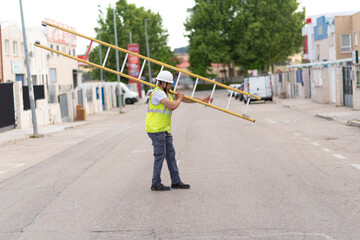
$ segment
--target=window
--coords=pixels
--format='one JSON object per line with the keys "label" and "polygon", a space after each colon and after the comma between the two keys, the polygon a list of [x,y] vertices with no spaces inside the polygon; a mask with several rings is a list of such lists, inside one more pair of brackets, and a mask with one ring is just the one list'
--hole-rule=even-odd
{"label": "window", "polygon": [[[53,44],[52,45],[51,43],[50,48],[53,49]],[[54,52],[51,51],[51,56],[53,56]]]}
{"label": "window", "polygon": [[13,43],[13,53],[16,57],[18,54],[18,44],[15,40]]}
{"label": "window", "polygon": [[357,72],[357,87],[360,87],[360,70],[357,70],[356,74]]}
{"label": "window", "polygon": [[318,28],[318,35],[321,36],[323,35],[323,32],[322,25],[319,25]]}
{"label": "window", "polygon": [[340,45],[341,51],[343,53],[347,53],[351,52],[351,39],[350,34],[342,34],[340,37],[340,43],[341,47]]}
{"label": "window", "polygon": [[73,55],[75,58],[75,49],[73,49]]}
{"label": "window", "polygon": [[9,54],[9,40],[5,40],[5,53],[8,54]]}
{"label": "window", "polygon": [[[59,50],[59,46],[57,44],[56,49],[58,52]],[[56,55],[59,56],[59,54]]]}
{"label": "window", "polygon": [[357,32],[354,32],[354,45],[357,46],[358,44],[358,37]]}

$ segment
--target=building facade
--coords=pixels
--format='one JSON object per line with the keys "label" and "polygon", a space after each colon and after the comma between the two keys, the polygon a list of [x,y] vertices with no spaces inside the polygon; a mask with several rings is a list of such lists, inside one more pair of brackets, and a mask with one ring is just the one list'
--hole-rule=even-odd
{"label": "building facade", "polygon": [[20,27],[16,23],[12,22],[0,22],[1,34],[1,47],[2,51],[1,60],[1,72],[2,82],[12,82],[19,81],[22,85],[26,85],[25,77],[26,73],[25,56],[23,40],[22,31]]}

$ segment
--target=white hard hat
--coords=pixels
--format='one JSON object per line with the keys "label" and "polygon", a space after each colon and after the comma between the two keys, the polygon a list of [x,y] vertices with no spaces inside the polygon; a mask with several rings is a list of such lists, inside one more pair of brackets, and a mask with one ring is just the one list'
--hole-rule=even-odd
{"label": "white hard hat", "polygon": [[170,72],[165,70],[166,71],[163,71],[159,72],[159,73],[156,78],[158,81],[162,81],[170,83],[171,83],[175,82],[173,80],[173,76]]}

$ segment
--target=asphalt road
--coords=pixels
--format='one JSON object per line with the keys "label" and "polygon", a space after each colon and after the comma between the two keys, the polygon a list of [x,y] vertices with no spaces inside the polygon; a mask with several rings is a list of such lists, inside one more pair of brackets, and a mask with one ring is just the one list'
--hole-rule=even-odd
{"label": "asphalt road", "polygon": [[[0,149],[0,165],[10,167],[13,172],[0,180],[0,240],[53,240],[75,239],[79,240],[160,239],[245,239],[280,240],[360,240],[360,129],[317,118],[274,103],[252,103],[247,113],[257,121],[252,123],[198,104],[182,104],[173,114],[172,132],[181,179],[192,186],[190,190],[172,190],[168,192],[154,192],[150,190],[153,163],[151,142],[144,131],[146,111],[146,104],[140,103],[126,107],[126,114],[110,116],[107,120],[78,127],[43,138],[32,139],[9,146]],[[226,92],[216,92],[214,104],[225,107],[227,102]],[[245,104],[236,101],[231,103],[230,110],[240,113],[245,109]],[[171,184],[167,169],[164,163],[162,178],[165,185]]]}

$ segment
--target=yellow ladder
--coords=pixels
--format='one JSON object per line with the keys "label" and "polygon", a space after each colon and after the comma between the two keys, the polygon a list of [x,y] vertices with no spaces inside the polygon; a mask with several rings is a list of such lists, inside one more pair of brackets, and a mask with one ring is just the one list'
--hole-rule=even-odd
{"label": "yellow ladder", "polygon": [[[136,81],[154,88],[156,87],[156,85],[142,80],[140,79],[145,65],[146,61],[148,61],[161,66],[161,71],[165,67],[179,72],[177,81],[173,91],[171,90],[169,91],[173,94],[177,94],[176,89],[179,82],[181,73],[194,77],[196,81],[194,85],[191,97],[187,96],[183,96],[186,98],[193,101],[218,110],[238,117],[255,123],[255,120],[251,118],[246,114],[250,100],[250,97],[260,100],[261,98],[255,95],[250,94],[228,86],[201,76],[175,67],[130,51],[93,38],[88,37],[84,35],[49,22],[43,21],[42,24],[45,27],[49,26],[54,28],[50,42],[49,46],[52,46],[53,39],[56,31],[59,30],[72,34],[71,40],[69,44],[69,50],[67,51],[69,54],[58,51],[49,47],[43,45],[37,40],[34,45],[38,47],[58,54],[89,65],[132,80]],[[108,49],[102,66],[91,62],[87,60],[81,59],[70,55],[70,51],[72,44],[73,40],[75,36],[90,40],[89,48],[87,52],[89,51],[93,42],[103,45],[108,47]],[[213,97],[216,86],[227,89],[231,90],[229,98],[226,109],[219,107],[209,103],[205,103],[193,97],[197,86],[198,80],[202,80],[214,84],[212,92],[210,97]],[[140,58],[144,60],[142,66],[139,76],[136,78],[123,73],[122,73],[127,60],[129,54]],[[120,72],[105,67],[106,62],[111,48],[122,52],[126,54],[123,65]],[[250,96],[248,100],[243,114],[239,114],[232,112],[228,110],[231,98],[234,92]]]}

